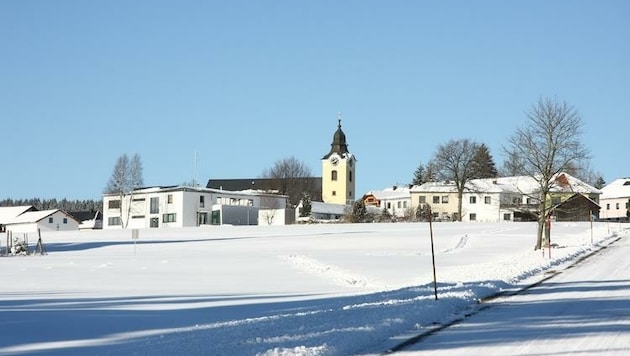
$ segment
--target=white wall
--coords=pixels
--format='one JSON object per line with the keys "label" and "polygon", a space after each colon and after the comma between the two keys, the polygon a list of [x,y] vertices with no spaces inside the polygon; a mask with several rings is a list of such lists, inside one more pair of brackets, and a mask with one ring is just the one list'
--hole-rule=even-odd
{"label": "white wall", "polygon": [[[157,219],[157,227],[191,227],[198,226],[198,213],[207,213],[206,225],[211,223],[211,214],[213,205],[236,207],[237,209],[230,208],[221,214],[222,223],[243,225],[247,225],[247,210],[250,210],[250,224],[255,224],[257,215],[256,213],[261,204],[270,204],[278,208],[286,209],[286,197],[273,195],[262,195],[216,190],[194,189],[160,189],[156,188],[134,193],[132,202],[129,195],[124,197],[122,203],[122,210],[121,225],[110,225],[110,217],[120,217],[121,213],[119,208],[109,209],[109,202],[113,200],[120,200],[119,196],[113,195],[104,195],[103,200],[104,205],[103,212],[103,229],[121,229],[128,219],[127,228],[150,228],[152,219]],[[151,213],[151,198],[158,198],[158,213]],[[165,214],[174,214],[175,222],[169,222],[164,221]],[[131,210],[127,209],[131,203]],[[202,205],[200,197],[204,200]],[[171,196],[169,204],[169,195]]]}
{"label": "white wall", "polygon": [[[464,193],[462,199],[462,221],[470,221],[470,215],[475,213],[476,217],[474,221],[481,222],[499,222],[503,218],[500,215],[500,194],[496,193]],[[470,203],[471,197],[476,197],[476,203]],[[486,202],[486,196],[490,201],[489,205]]]}
{"label": "white wall", "polygon": [[44,218],[37,222],[28,223],[10,224],[6,226],[6,229],[15,232],[35,232],[39,229],[42,231],[75,231],[79,229],[79,223],[69,216],[61,211],[57,211],[50,216]]}
{"label": "white wall", "polygon": [[628,202],[627,196],[622,198],[604,198],[600,200],[600,205],[601,207],[599,217],[601,219],[626,219],[626,214],[627,210],[626,205]]}

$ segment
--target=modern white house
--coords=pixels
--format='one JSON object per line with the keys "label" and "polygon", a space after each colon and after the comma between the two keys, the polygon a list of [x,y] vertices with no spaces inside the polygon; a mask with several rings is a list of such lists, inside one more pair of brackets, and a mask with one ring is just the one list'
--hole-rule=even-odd
{"label": "modern white house", "polygon": [[599,216],[601,220],[628,221],[628,215],[630,199],[630,177],[620,178],[615,180],[601,189],[602,193],[600,200],[600,204],[602,208]]}
{"label": "modern white house", "polygon": [[[528,220],[535,216],[541,198],[536,180],[531,175],[482,179],[475,179],[468,182],[462,196],[462,221],[494,222]],[[429,182],[418,186],[413,186],[410,190],[412,206],[414,210],[423,205],[430,205],[434,220],[443,221],[458,220],[458,202],[457,189],[454,182]],[[560,173],[554,177],[551,191],[550,204],[556,207],[570,199],[574,205],[576,201],[575,195],[593,210],[591,214],[596,214],[599,210],[599,198],[601,191],[565,173]],[[562,209],[558,209],[558,214],[565,213]]]}
{"label": "modern white house", "polygon": [[71,231],[78,230],[80,222],[76,220],[69,214],[59,209],[43,210],[42,211],[30,209],[10,219],[8,219],[3,223],[5,227],[6,231],[10,231],[13,233],[28,233],[40,231]]}
{"label": "modern white house", "polygon": [[137,189],[130,194],[122,196],[115,194],[103,194],[103,229],[187,227],[207,225],[256,225],[260,224],[271,225],[292,223],[294,218],[293,210],[287,212],[286,196],[254,191],[241,191],[237,192],[207,188],[183,186],[168,186],[164,187],[152,187]]}

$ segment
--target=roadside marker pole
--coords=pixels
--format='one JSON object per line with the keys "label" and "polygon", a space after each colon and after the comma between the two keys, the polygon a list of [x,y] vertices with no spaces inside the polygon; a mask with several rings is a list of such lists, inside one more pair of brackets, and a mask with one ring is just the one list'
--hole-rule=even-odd
{"label": "roadside marker pole", "polygon": [[430,230],[431,248],[432,257],[433,277],[435,300],[438,300],[437,286],[436,269],[435,263],[434,244],[433,238],[432,219],[432,213],[430,205],[428,207],[428,218]]}

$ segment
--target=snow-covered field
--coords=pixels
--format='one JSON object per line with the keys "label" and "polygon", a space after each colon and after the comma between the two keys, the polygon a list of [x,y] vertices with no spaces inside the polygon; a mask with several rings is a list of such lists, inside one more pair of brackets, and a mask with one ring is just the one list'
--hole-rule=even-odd
{"label": "snow-covered field", "polygon": [[[216,227],[140,230],[138,240],[132,239],[132,230],[59,232],[43,232],[42,237],[48,255],[0,257],[0,354],[84,354],[289,355],[338,355],[379,354],[423,331],[458,318],[481,298],[529,284],[545,277],[549,271],[562,269],[579,258],[612,242],[625,233],[624,225],[609,223],[559,223],[553,223],[551,258],[548,250],[534,251],[536,223],[437,223],[433,225],[438,301],[434,294],[431,243],[428,224],[423,223]],[[0,236],[2,251],[6,246],[6,235]],[[31,246],[37,238],[30,236]]]}

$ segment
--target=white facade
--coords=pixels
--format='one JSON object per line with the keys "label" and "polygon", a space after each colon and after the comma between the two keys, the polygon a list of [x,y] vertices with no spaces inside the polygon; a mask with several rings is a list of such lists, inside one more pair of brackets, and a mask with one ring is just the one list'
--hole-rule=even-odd
{"label": "white facade", "polygon": [[286,208],[286,196],[259,193],[255,191],[248,191],[236,192],[205,188],[177,186],[178,187],[158,187],[146,188],[134,191],[132,195],[125,195],[122,200],[118,194],[107,194],[103,196],[103,228],[107,229],[124,227],[129,228],[191,227],[193,226],[230,224],[239,225],[258,225],[258,208]]}
{"label": "white facade", "polygon": [[630,178],[619,178],[601,189],[602,193],[600,197],[600,204],[601,208],[599,218],[603,220],[628,220],[627,213],[629,207],[628,205],[630,201]]}
{"label": "white facade", "polygon": [[7,231],[25,233],[41,231],[73,231],[79,229],[79,222],[74,219],[73,217],[61,210],[57,209],[51,209],[53,210],[35,211],[31,211],[25,212],[5,223],[5,227]]}
{"label": "white facade", "polygon": [[381,210],[386,209],[393,217],[404,217],[408,215],[413,215],[413,211],[410,191],[410,187],[403,187],[395,186],[378,191],[370,191],[364,195],[364,202],[367,198],[370,202],[366,202],[366,205],[374,205],[374,203],[370,204],[371,201],[370,196],[376,200],[376,206]]}
{"label": "white facade", "polygon": [[[528,176],[515,176],[472,180],[467,183],[462,196],[462,221],[496,222],[505,221],[514,221],[517,213],[536,211],[539,200],[538,195],[539,188],[535,179]],[[423,204],[430,204],[435,220],[456,220],[458,208],[457,188],[453,182],[430,182],[417,186],[412,187],[410,191],[413,209]],[[565,173],[556,175],[555,180],[563,181],[554,183],[550,192],[556,194],[582,194],[590,198],[598,196],[601,192],[595,188]],[[620,201],[627,203],[630,196],[630,179],[628,179],[628,195],[610,204],[619,203],[623,210],[624,218],[626,210]],[[592,199],[597,204],[598,198]]]}

